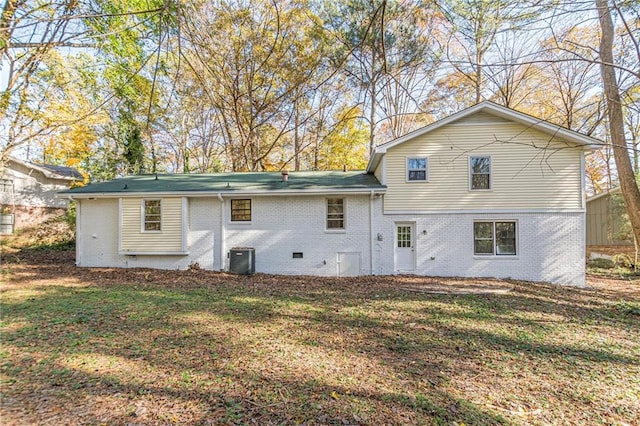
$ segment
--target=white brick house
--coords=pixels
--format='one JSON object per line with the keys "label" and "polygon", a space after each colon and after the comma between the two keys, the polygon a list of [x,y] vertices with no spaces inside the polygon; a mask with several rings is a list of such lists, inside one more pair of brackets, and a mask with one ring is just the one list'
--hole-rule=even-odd
{"label": "white brick house", "polygon": [[77,200],[77,265],[86,266],[142,267],[183,269],[197,263],[201,268],[228,271],[232,247],[253,247],[256,272],[311,275],[412,274],[436,276],[503,277],[584,286],[585,258],[584,154],[599,142],[593,139],[486,101],[377,148],[364,172],[292,172],[286,176],[277,173],[236,173],[232,174],[133,176],[62,192],[64,196]]}

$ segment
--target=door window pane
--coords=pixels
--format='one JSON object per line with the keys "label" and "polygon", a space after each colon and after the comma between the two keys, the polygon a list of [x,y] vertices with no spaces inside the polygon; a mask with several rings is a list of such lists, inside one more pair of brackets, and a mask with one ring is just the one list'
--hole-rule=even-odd
{"label": "door window pane", "polygon": [[397,247],[402,248],[411,248],[411,226],[399,225],[397,228]]}

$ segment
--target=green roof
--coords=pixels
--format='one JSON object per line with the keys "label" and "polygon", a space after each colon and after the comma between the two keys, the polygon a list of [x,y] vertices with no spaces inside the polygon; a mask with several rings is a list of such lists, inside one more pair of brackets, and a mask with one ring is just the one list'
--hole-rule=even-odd
{"label": "green roof", "polygon": [[213,192],[227,194],[232,193],[289,192],[346,192],[378,190],[386,189],[372,174],[367,174],[363,171],[349,172],[334,171],[326,172],[289,172],[288,182],[282,182],[282,176],[280,172],[254,172],[203,174],[167,174],[135,175],[98,183],[63,191],[59,194],[79,195],[84,194],[105,195],[109,194],[172,193],[181,194]]}

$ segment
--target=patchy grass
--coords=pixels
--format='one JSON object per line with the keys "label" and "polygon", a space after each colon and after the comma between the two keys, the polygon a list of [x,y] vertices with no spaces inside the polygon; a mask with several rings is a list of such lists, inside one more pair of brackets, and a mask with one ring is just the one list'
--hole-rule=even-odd
{"label": "patchy grass", "polygon": [[364,277],[349,279],[267,276],[244,277],[201,271],[167,271],[74,268],[71,252],[26,251],[12,254],[2,265],[1,413],[3,424],[370,424],[634,424],[640,416],[640,282],[590,278],[593,289],[570,289],[531,283],[461,280],[465,285],[506,286],[513,290],[498,294],[430,294],[405,289],[455,286],[454,280],[414,277]]}

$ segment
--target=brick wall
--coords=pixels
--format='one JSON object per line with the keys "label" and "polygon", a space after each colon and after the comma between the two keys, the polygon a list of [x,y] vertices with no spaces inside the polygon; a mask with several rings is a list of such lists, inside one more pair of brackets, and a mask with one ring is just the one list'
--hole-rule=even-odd
{"label": "brick wall", "polygon": [[[189,256],[124,256],[118,254],[118,200],[83,200],[79,211],[82,234],[78,236],[79,266],[148,267],[166,269],[184,269],[196,261],[203,269],[228,269],[227,254],[232,247],[251,247],[255,249],[257,272],[287,274],[337,276],[339,253],[358,253],[360,260],[360,274],[397,274],[394,264],[395,222],[409,222],[415,225],[416,274],[432,276],[498,277],[584,286],[585,260],[584,213],[551,213],[483,214],[461,213],[418,215],[383,215],[381,197],[346,196],[346,230],[338,232],[326,231],[326,196],[252,197],[252,219],[249,224],[230,223],[230,201],[226,198],[223,206],[217,198],[189,198],[187,239]],[[474,220],[513,220],[517,222],[517,255],[500,257],[473,256],[473,224]],[[373,260],[370,255],[369,206],[373,202]],[[302,253],[303,258],[293,259],[293,252]]]}
{"label": "brick wall", "polygon": [[[385,215],[380,230],[384,236],[384,242],[376,242],[376,251],[378,260],[376,274],[395,274],[393,261],[394,257],[394,235],[396,222],[414,222],[416,230],[416,274],[436,276],[487,277],[509,278],[584,286],[585,260],[584,213],[542,213],[486,214],[453,213],[416,216],[402,215]],[[515,220],[517,224],[517,256],[474,256],[473,239],[473,224],[474,220]]]}

